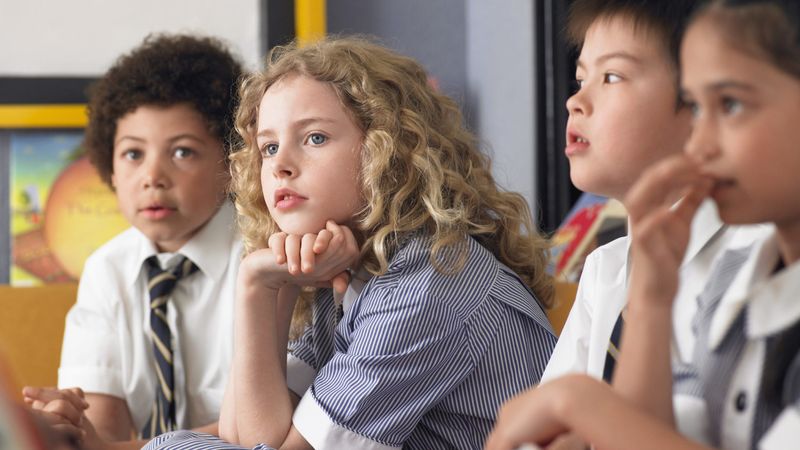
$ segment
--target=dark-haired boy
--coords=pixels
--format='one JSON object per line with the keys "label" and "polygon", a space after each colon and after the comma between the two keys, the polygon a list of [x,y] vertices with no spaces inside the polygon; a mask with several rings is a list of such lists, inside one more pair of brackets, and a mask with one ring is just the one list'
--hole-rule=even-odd
{"label": "dark-haired boy", "polygon": [[243,69],[221,42],[210,38],[176,35],[151,36],[130,53],[122,56],[91,90],[85,143],[89,156],[105,182],[115,190],[121,212],[133,226],[98,249],[86,262],[75,306],[68,313],[59,374],[59,390],[25,388],[26,400],[39,410],[62,418],[65,426],[80,427],[86,435],[87,447],[102,447],[111,442],[138,449],[144,442],[127,442],[134,436],[146,438],[171,429],[192,428],[214,433],[232,356],[233,290],[243,247],[235,225],[235,213],[227,197],[229,178],[227,141],[232,131],[236,86]]}
{"label": "dark-haired boy", "polygon": [[[581,190],[623,201],[644,169],[669,156],[681,153],[691,130],[691,111],[679,101],[679,78],[678,51],[684,27],[698,2],[693,0],[577,0],[570,6],[567,39],[580,50],[576,73],[578,91],[566,101],[569,113],[566,154],[569,159],[571,180]],[[629,272],[630,238],[625,236],[597,249],[587,257],[575,301],[544,374],[542,383],[570,373],[586,373],[611,383],[624,317]],[[725,247],[749,243],[760,234],[759,230],[728,227],[720,222],[714,204],[708,201],[701,206],[692,223],[691,238],[680,272],[680,286],[673,308],[673,364],[691,361],[694,343],[691,320],[696,310],[696,297],[703,287],[716,255]],[[525,394],[507,406],[503,416],[524,415]],[[675,396],[676,410],[680,410],[683,397]],[[499,434],[510,430],[501,422]],[[572,442],[572,448],[582,448],[584,444]],[[681,429],[692,430],[683,423]]]}

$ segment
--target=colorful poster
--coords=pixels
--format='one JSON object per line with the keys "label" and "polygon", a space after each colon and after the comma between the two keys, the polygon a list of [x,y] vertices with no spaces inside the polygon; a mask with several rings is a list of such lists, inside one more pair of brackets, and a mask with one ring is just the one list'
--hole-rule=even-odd
{"label": "colorful poster", "polygon": [[609,239],[625,233],[626,222],[626,214],[620,203],[598,195],[583,193],[554,234],[551,238],[551,260],[547,272],[564,281],[578,282],[586,256],[598,246],[607,243]]}
{"label": "colorful poster", "polygon": [[127,227],[127,223],[119,213],[113,192],[105,185],[80,148],[82,133],[74,131],[55,132],[38,131],[13,133],[10,138],[11,166],[10,189],[10,206],[11,258],[10,283],[14,286],[29,286],[47,283],[75,281],[79,278],[86,257],[103,243]]}

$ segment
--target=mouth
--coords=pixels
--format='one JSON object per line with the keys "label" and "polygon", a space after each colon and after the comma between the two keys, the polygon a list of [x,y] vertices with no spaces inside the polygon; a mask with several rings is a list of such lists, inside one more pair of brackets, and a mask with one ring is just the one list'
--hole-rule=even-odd
{"label": "mouth", "polygon": [[158,204],[152,204],[140,209],[140,213],[149,218],[154,219],[161,219],[169,216],[176,212],[178,208],[170,207]]}
{"label": "mouth", "polygon": [[287,208],[298,204],[309,199],[289,189],[282,188],[275,191],[273,197],[274,203],[277,208]]}
{"label": "mouth", "polygon": [[565,153],[569,156],[578,153],[587,149],[590,145],[590,141],[584,137],[581,133],[572,129],[568,129],[567,132]]}

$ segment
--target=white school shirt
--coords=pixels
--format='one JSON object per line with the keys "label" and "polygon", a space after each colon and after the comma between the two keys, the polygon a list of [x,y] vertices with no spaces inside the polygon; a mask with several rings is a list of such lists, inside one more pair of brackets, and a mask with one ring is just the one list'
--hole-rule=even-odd
{"label": "white school shirt", "polygon": [[[103,245],[88,258],[80,282],[77,302],[67,314],[58,384],[60,388],[78,386],[88,393],[106,394],[126,400],[136,431],[141,430],[151,413],[157,382],[150,332],[150,313],[146,271],[143,267],[144,260],[158,252],[151,241],[135,228],[130,228]],[[168,318],[173,340],[177,427],[193,428],[217,421],[233,352],[233,321],[234,287],[243,247],[235,226],[235,210],[229,202],[225,202],[207,224],[178,251],[199,266],[199,271],[178,283],[169,302]],[[176,262],[177,254],[161,254],[158,260],[167,267]]]}
{"label": "white school shirt", "polygon": [[[698,341],[698,352],[689,367],[699,368],[707,358],[708,352],[723,351],[722,347],[737,339],[744,339],[744,345],[736,360],[715,360],[714,371],[725,370],[724,378],[730,377],[727,389],[717,389],[725,397],[716,399],[713,404],[707,404],[702,393],[710,388],[702,383],[713,383],[715,389],[721,381],[722,375],[711,380],[687,378],[675,388],[693,394],[693,402],[684,404],[684,411],[692,416],[694,422],[688,431],[679,423],[679,431],[705,443],[713,443],[727,449],[786,450],[796,448],[800,437],[800,371],[796,364],[788,371],[784,386],[792,386],[793,390],[788,396],[793,403],[783,408],[775,421],[765,427],[767,431],[757,443],[753,441],[753,428],[759,420],[765,420],[758,400],[765,363],[767,340],[797,323],[800,318],[800,263],[794,263],[776,274],[771,274],[780,257],[774,232],[770,228],[766,237],[757,242],[710,315],[710,323],[696,323],[699,333],[706,335],[708,341]],[[741,328],[732,329],[745,308],[746,314],[743,337]],[[712,433],[711,423],[717,423],[719,428]]]}
{"label": "white school shirt", "polygon": [[[609,340],[614,326],[627,301],[627,279],[629,272],[628,263],[630,240],[627,235],[594,250],[586,259],[575,300],[541,380],[545,382],[569,373],[585,373],[600,379],[603,373]],[[697,308],[695,299],[704,286],[711,269],[713,261],[722,249],[736,245],[748,245],[764,234],[768,227],[761,226],[743,227],[724,226],[720,220],[713,202],[705,201],[698,210],[691,224],[691,237],[680,270],[680,284],[673,307],[673,360],[689,362],[693,353],[694,337],[691,327],[691,320]]]}

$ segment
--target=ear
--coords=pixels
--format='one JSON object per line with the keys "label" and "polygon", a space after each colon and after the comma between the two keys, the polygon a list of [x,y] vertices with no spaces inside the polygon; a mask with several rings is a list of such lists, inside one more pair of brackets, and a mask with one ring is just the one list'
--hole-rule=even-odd
{"label": "ear", "polygon": [[111,176],[111,187],[115,190],[117,186],[116,182],[116,178],[114,173],[112,173]]}

